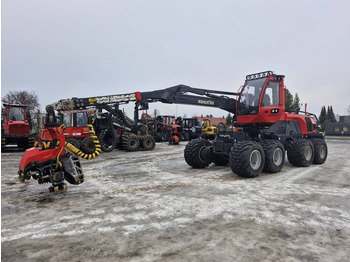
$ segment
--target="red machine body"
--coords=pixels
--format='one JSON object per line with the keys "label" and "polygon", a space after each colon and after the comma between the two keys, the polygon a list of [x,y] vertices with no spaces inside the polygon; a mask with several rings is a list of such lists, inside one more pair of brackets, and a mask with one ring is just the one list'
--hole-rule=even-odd
{"label": "red machine body", "polygon": [[41,147],[34,147],[26,150],[22,157],[20,162],[19,167],[20,172],[26,173],[26,169],[31,167],[37,163],[45,162],[57,159],[57,157],[63,156],[67,152],[64,148],[65,144],[65,138],[63,132],[63,127],[53,127],[51,128],[42,128],[40,138],[42,143]]}
{"label": "red machine body", "polygon": [[299,114],[299,111],[285,111],[285,97],[284,75],[274,75],[271,71],[260,73],[261,74],[266,74],[264,78],[259,75],[248,75],[246,80],[239,94],[236,105],[237,117],[237,123],[241,124],[264,125],[271,125],[283,121],[294,121],[298,123],[300,127],[302,135],[317,133],[317,123],[314,116],[310,115],[305,112],[305,114]]}
{"label": "red machine body", "polygon": [[31,132],[30,128],[30,124],[28,120],[27,109],[27,105],[17,104],[4,104],[4,107],[2,117],[2,149],[4,150],[6,145],[11,144],[15,144],[19,147],[25,149],[30,147],[33,145],[34,141],[35,134]]}

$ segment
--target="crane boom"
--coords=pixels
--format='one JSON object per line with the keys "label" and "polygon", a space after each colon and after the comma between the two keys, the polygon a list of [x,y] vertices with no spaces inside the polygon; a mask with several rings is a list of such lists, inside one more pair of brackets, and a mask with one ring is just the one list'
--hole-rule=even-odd
{"label": "crane boom", "polygon": [[71,99],[63,99],[48,106],[58,111],[76,109],[90,107],[102,106],[114,104],[120,104],[132,102],[136,102],[136,105],[140,107],[140,109],[148,109],[148,103],[155,102],[182,104],[204,106],[220,108],[229,112],[235,114],[236,110],[236,100],[230,96],[234,96],[239,95],[236,93],[223,91],[195,88],[182,84],[167,88],[153,91],[143,92],[136,92],[132,93],[102,96],[79,98],[75,97]]}

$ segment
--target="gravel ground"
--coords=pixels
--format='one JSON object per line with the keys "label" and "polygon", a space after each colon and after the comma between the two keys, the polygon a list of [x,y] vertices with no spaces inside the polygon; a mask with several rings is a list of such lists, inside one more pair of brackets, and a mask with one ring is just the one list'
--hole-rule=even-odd
{"label": "gravel ground", "polygon": [[116,151],[102,154],[96,159],[82,162],[86,181],[79,186],[69,185],[65,194],[50,194],[45,185],[39,185],[33,179],[23,184],[15,180],[22,152],[1,153],[1,253],[2,261],[349,261],[350,247],[350,141],[328,140],[329,156],[325,164],[306,168],[293,168],[287,161],[281,173],[273,174],[264,174],[254,179],[244,179],[233,174],[229,167],[220,167],[213,165],[205,169],[192,169],[184,162],[183,155],[185,143],[175,146],[157,143],[155,150],[150,152],[131,152]]}

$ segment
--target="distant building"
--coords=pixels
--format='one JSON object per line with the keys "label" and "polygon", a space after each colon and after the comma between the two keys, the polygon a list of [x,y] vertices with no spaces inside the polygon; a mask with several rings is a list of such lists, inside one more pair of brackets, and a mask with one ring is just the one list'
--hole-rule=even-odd
{"label": "distant building", "polygon": [[197,118],[201,123],[204,119],[208,119],[210,120],[212,125],[215,126],[216,126],[221,122],[226,125],[226,118],[224,117],[203,117],[203,115],[201,116],[194,116],[194,118]]}
{"label": "distant building", "polygon": [[330,123],[326,123],[325,128],[325,134],[327,135],[346,136],[350,136],[350,116],[340,116],[339,118],[339,122]]}

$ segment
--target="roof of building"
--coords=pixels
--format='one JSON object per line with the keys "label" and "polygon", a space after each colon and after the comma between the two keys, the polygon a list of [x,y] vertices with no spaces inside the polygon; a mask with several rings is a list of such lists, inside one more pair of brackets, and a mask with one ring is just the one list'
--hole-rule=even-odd
{"label": "roof of building", "polygon": [[209,119],[210,120],[212,125],[215,126],[216,126],[221,122],[225,124],[226,124],[226,118],[224,117],[213,117],[193,116],[196,118],[201,122],[202,121],[205,119]]}

